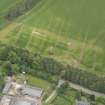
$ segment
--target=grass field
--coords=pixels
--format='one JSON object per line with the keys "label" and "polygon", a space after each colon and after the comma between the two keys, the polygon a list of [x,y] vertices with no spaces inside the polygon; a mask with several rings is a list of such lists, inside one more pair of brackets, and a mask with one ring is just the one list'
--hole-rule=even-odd
{"label": "grass field", "polygon": [[[79,0],[81,1],[75,0],[55,0],[57,1],[51,0],[42,0],[38,5],[24,15],[20,17],[13,22],[9,25],[1,30],[0,33],[0,40],[4,43],[15,45],[24,48],[26,48],[33,52],[38,52],[47,56],[53,57],[59,61],[70,64],[79,68],[85,68],[86,70],[90,70],[91,72],[96,73],[101,75],[105,75],[105,43],[104,45],[105,37],[105,29],[104,31],[105,25],[104,26],[105,18],[105,5],[104,7],[105,1],[103,0],[87,0]],[[2,0],[3,8],[0,4],[1,11],[7,5],[7,1],[6,0]],[[53,54],[54,55],[49,55],[49,50],[52,50]],[[8,0],[9,4],[10,2],[10,6],[13,0]]]}

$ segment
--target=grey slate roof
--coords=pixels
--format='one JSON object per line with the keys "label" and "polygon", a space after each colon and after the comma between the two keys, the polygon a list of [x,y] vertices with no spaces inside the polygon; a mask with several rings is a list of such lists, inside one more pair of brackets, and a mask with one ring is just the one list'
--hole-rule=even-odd
{"label": "grey slate roof", "polygon": [[43,90],[42,92],[42,89],[28,86],[26,86],[22,88],[22,94],[24,95],[28,95],[32,97],[35,97],[40,98],[42,94]]}

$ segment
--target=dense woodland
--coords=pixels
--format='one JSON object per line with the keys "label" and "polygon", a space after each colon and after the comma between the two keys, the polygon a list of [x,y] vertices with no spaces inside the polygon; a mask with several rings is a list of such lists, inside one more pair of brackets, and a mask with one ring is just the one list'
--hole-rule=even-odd
{"label": "dense woodland", "polygon": [[90,73],[85,70],[81,70],[77,68],[73,68],[73,67],[67,65],[67,66],[51,58],[45,57],[41,55],[36,53],[32,53],[27,50],[19,48],[13,47],[14,46],[2,45],[1,43],[0,48],[0,64],[2,73],[0,73],[2,76],[6,75],[10,75],[10,76],[14,74],[22,73],[24,71],[28,74],[35,76],[41,77],[41,78],[49,80],[51,82],[56,82],[50,77],[54,76],[58,78],[62,76],[63,79],[68,80],[72,82],[83,86],[92,90],[94,90],[100,92],[105,93],[105,79],[104,77],[100,77],[94,74]]}
{"label": "dense woodland", "polygon": [[55,60],[51,58],[44,57],[39,54],[34,53],[30,53],[29,51],[24,49],[18,48],[13,47],[4,45],[0,45],[0,61],[2,62],[0,62],[3,68],[2,67],[2,72],[4,68],[4,70],[6,74],[11,76],[13,74],[22,73],[24,71],[29,74],[34,75],[39,76],[45,79],[49,79],[51,75],[59,75],[60,73],[63,69],[63,65]]}

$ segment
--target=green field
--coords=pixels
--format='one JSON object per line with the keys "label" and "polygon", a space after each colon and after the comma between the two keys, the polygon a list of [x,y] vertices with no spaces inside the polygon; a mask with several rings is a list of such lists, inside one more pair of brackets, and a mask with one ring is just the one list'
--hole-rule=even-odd
{"label": "green field", "polygon": [[16,3],[18,1],[14,0],[1,0],[0,3],[0,13],[6,10]]}
{"label": "green field", "polygon": [[[84,68],[94,73],[100,74],[101,75],[105,75],[105,43],[104,45],[105,37],[105,29],[104,31],[105,25],[104,26],[105,16],[105,5],[104,7],[105,1],[103,0],[87,0],[79,0],[81,1],[75,0],[55,0],[57,1],[51,0],[43,0],[39,3],[31,10],[24,15],[18,18],[9,25],[8,26],[3,28],[0,32],[0,41],[4,43],[15,45],[24,48],[26,48],[33,52],[38,52],[46,56],[49,56],[54,58],[60,61],[65,63],[70,64],[79,68]],[[11,5],[15,5],[16,1],[14,0],[3,0],[0,4],[0,10],[4,12],[4,7],[11,7]],[[50,49],[53,53],[53,55],[48,54]],[[4,21],[0,20],[2,24],[2,22]]]}

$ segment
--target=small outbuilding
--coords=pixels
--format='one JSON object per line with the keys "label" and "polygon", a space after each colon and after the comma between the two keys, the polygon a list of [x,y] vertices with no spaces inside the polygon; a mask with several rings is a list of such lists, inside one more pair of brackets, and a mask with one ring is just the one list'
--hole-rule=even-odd
{"label": "small outbuilding", "polygon": [[76,104],[74,105],[91,105],[87,102],[81,101],[77,101],[76,99]]}

